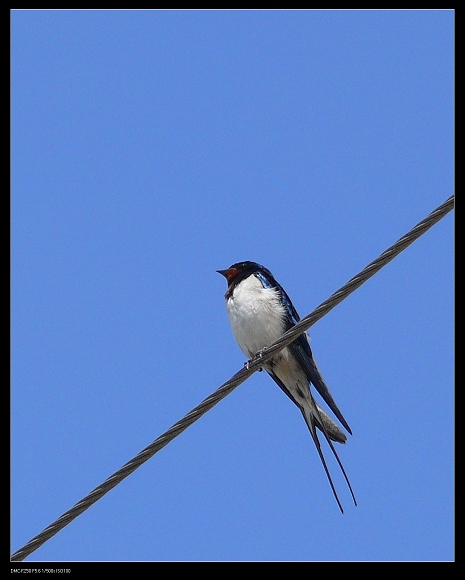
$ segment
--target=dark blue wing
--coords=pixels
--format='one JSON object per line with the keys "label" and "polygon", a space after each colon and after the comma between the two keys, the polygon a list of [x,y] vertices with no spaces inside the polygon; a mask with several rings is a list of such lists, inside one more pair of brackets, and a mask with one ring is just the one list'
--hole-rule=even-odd
{"label": "dark blue wing", "polygon": [[[315,362],[312,353],[306,333],[303,333],[288,347],[291,352],[303,369],[309,382],[313,384],[323,399],[348,432],[352,434],[350,427],[337,406]],[[280,293],[282,301],[286,309],[285,331],[288,330],[301,320],[291,300],[285,291],[268,271],[266,275],[259,272],[254,273],[260,280],[265,288],[274,288]]]}
{"label": "dark blue wing", "polygon": [[304,333],[290,345],[289,349],[304,371],[308,380],[314,385],[320,395],[334,414],[349,433],[353,433],[334,400],[313,358],[308,340]]}

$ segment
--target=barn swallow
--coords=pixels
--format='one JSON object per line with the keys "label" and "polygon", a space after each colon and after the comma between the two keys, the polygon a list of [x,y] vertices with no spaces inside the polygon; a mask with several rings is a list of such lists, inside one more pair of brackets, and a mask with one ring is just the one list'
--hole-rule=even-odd
{"label": "barn swallow", "polygon": [[[300,320],[299,316],[288,295],[268,269],[254,262],[245,261],[236,263],[224,270],[217,270],[227,279],[228,287],[225,295],[228,318],[235,338],[243,353],[251,360],[265,348],[271,345]],[[334,447],[333,442],[344,444],[347,439],[346,435],[329,415],[316,403],[311,390],[312,384],[348,433],[352,434],[349,426],[335,402],[315,362],[309,342],[308,335],[304,332],[288,346],[264,363],[263,367],[282,390],[299,408],[305,420],[315,445],[339,508],[343,510],[323,454],[318,436],[317,429],[322,432],[334,455],[347,483],[356,506],[356,499],[347,475],[340,459]]]}

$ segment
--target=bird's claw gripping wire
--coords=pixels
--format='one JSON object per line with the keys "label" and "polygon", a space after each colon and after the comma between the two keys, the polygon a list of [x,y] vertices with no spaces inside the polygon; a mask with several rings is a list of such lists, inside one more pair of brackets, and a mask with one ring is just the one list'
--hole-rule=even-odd
{"label": "bird's claw gripping wire", "polygon": [[[257,357],[261,359],[263,355],[263,351],[266,349],[261,349],[263,350],[258,351],[253,358],[244,363],[244,368],[245,366],[246,370],[249,370],[250,365],[256,357]],[[263,370],[263,368],[261,367],[257,369],[258,372],[262,372]]]}

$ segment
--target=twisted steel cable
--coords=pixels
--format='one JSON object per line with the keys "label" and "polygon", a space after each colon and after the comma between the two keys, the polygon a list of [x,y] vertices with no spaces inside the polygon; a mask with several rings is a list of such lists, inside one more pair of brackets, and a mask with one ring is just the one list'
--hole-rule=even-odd
{"label": "twisted steel cable", "polygon": [[263,350],[231,378],[186,415],[96,488],[11,556],[11,561],[21,561],[37,549],[112,489],[213,407],[261,367],[268,360],[308,329],[393,259],[454,208],[454,195],[447,200],[361,271],[287,332],[272,345]]}

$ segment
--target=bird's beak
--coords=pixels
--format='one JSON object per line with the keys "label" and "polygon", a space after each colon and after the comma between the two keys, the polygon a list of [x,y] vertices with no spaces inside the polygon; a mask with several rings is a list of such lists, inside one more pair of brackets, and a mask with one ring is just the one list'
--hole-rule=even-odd
{"label": "bird's beak", "polygon": [[217,270],[217,272],[224,276],[226,279],[228,276],[229,269],[224,269],[226,270]]}

